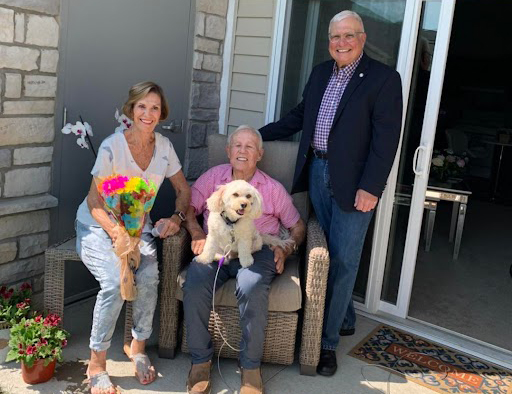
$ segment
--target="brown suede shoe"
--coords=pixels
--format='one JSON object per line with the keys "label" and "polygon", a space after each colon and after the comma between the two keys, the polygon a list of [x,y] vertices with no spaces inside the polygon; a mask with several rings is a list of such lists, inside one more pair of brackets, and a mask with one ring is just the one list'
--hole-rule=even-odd
{"label": "brown suede shoe", "polygon": [[252,369],[242,369],[241,386],[240,394],[262,394],[264,393],[262,377],[260,368]]}
{"label": "brown suede shoe", "polygon": [[187,394],[210,394],[211,390],[211,386],[210,375],[212,362],[210,361],[204,363],[198,364],[192,364],[188,377],[187,382]]}

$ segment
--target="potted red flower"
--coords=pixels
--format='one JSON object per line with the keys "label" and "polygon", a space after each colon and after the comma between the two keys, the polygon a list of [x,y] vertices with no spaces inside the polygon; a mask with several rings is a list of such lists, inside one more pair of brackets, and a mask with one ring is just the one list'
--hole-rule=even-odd
{"label": "potted red flower", "polygon": [[5,286],[0,287],[0,364],[2,364],[6,361],[6,357],[9,350],[8,344],[10,336],[10,329],[12,325],[20,321],[23,317],[27,316],[30,310],[30,306],[32,290],[29,283],[23,283],[19,289],[9,288],[9,289]]}
{"label": "potted red flower", "polygon": [[45,317],[38,315],[29,319],[24,318],[18,323],[12,326],[9,344],[11,348],[7,357],[7,361],[14,360],[22,363],[22,375],[23,379],[26,383],[33,384],[45,382],[49,380],[53,375],[55,368],[56,361],[62,361],[62,350],[67,344],[68,333],[59,326],[61,318],[55,314],[50,314]]}

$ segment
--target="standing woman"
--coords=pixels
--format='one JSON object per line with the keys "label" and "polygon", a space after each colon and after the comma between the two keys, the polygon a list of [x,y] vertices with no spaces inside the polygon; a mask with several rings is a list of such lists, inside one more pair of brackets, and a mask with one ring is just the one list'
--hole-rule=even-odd
{"label": "standing woman", "polygon": [[[101,143],[95,164],[91,172],[94,178],[100,178],[116,174],[131,177],[142,177],[153,181],[159,188],[165,177],[169,179],[176,193],[176,211],[170,218],[162,218],[156,224],[159,228],[161,238],[165,238],[178,232],[190,202],[190,189],[183,174],[179,160],[169,139],[154,131],[157,124],[168,116],[169,108],[161,87],[152,82],[140,82],[130,89],[128,99],[123,107],[123,113],[134,121],[132,126],[126,130],[112,134]],[[87,371],[92,394],[108,394],[117,392],[106,371],[106,356],[123,302],[120,290],[120,267],[119,260],[114,251],[114,246],[126,242],[127,233],[124,228],[111,219],[97,190],[96,184],[93,178],[88,195],[78,209],[76,221],[77,241],[77,251],[83,262],[99,283],[101,288],[96,299],[90,340],[91,358]],[[125,344],[125,352],[134,363],[136,376],[141,384],[148,384],[155,380],[156,372],[145,352],[145,342],[152,334],[152,323],[157,300],[158,266],[155,241],[151,234],[152,225],[146,221],[139,245],[141,257],[140,265],[135,274],[138,296],[133,302],[133,324],[131,345]]]}

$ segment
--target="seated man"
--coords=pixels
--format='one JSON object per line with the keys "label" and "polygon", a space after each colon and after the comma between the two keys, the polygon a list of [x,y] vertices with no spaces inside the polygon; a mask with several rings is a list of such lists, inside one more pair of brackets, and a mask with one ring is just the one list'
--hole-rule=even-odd
{"label": "seated man", "polygon": [[[192,237],[192,251],[197,255],[201,253],[204,247],[207,229],[208,210],[205,201],[220,185],[241,179],[247,181],[259,191],[263,200],[263,215],[255,221],[255,227],[263,234],[279,235],[280,224],[288,229],[295,244],[286,249],[276,247],[271,250],[265,244],[260,251],[253,253],[254,263],[245,269],[241,267],[238,259],[232,259],[220,269],[216,285],[217,290],[231,277],[237,277],[236,295],[239,307],[242,336],[240,347],[240,365],[242,369],[242,385],[240,394],[255,394],[264,392],[260,369],[268,311],[268,296],[271,282],[276,275],[283,273],[285,260],[303,240],[305,235],[305,225],[293,204],[291,197],[280,183],[255,167],[263,154],[262,139],[260,133],[253,128],[245,125],[239,127],[229,136],[226,150],[230,163],[213,167],[196,180],[192,188],[192,198],[185,225]],[[189,267],[183,289],[183,300],[185,321],[192,364],[187,383],[187,391],[194,394],[210,393],[210,370],[214,349],[208,329],[209,318],[212,307],[212,295],[217,263],[207,264],[197,263],[194,258]],[[204,230],[198,223],[196,217],[199,213],[204,215]]]}

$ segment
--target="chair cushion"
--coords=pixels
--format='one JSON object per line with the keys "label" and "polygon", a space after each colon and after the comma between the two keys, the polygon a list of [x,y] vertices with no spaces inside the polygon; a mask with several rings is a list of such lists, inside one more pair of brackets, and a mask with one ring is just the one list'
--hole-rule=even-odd
{"label": "chair cushion", "polygon": [[[269,311],[280,312],[291,312],[299,310],[301,307],[302,297],[299,278],[299,256],[293,255],[287,259],[284,272],[280,275],[276,276],[271,285],[269,297]],[[236,280],[232,278],[216,291],[216,305],[221,306],[226,306],[237,307],[237,302],[235,292]],[[178,275],[178,288],[176,294],[176,299],[183,300],[183,294],[181,289],[186,277],[187,267]]]}

